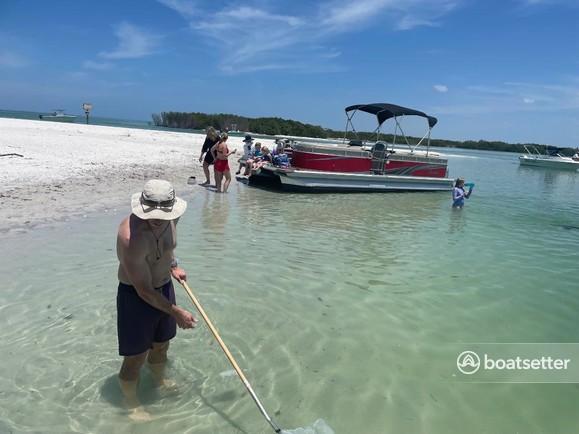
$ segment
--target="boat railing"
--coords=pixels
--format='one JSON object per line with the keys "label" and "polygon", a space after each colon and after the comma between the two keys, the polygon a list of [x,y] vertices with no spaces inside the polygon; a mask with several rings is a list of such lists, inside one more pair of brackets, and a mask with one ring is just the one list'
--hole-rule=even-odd
{"label": "boat railing", "polygon": [[313,153],[325,153],[345,157],[354,157],[367,158],[371,156],[371,152],[367,150],[356,147],[350,148],[342,146],[320,145],[304,143],[298,143],[293,144],[292,148],[297,151]]}
{"label": "boat railing", "polygon": [[408,152],[406,153],[389,153],[391,159],[395,159],[399,161],[418,162],[425,162],[433,164],[447,164],[447,159],[440,156],[441,155],[437,153],[435,157],[431,151],[427,156],[425,151],[423,155],[415,153]]}
{"label": "boat railing", "polygon": [[543,154],[541,154],[535,146],[531,146],[523,145],[524,148],[527,153],[532,156],[543,156]]}
{"label": "boat railing", "polygon": [[[406,145],[412,153],[419,147],[422,145],[425,140],[427,141],[426,148],[426,152],[428,156],[430,146],[431,132],[432,128],[429,128],[416,144],[412,145],[409,141],[407,136],[404,131],[397,117],[394,117],[395,125],[395,130],[393,134],[393,138],[392,149],[396,144],[396,138],[401,136],[404,140]],[[399,130],[401,134],[398,134],[398,130]],[[379,132],[380,127],[379,125],[378,132]]]}

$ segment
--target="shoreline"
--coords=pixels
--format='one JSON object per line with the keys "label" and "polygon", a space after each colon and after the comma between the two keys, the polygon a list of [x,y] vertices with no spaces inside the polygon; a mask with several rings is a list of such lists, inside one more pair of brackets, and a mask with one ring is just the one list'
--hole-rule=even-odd
{"label": "shoreline", "polygon": [[[162,178],[172,182],[178,195],[191,195],[186,178],[195,175],[198,181],[204,177],[201,165],[198,161],[205,135],[201,134],[90,125],[72,124],[31,120],[0,118],[0,154],[17,153],[24,157],[10,156],[0,158],[0,197],[3,205],[0,209],[0,233],[33,229],[42,225],[124,206],[129,210],[130,196],[141,189],[147,179]],[[229,137],[228,144],[231,149],[238,149],[238,156],[242,148],[242,137]],[[234,171],[237,159],[234,154],[230,159],[230,165]],[[261,140],[266,145],[271,141]]]}
{"label": "shoreline", "polygon": [[34,185],[25,185],[0,192],[3,205],[0,215],[0,233],[9,233],[17,231],[25,231],[64,221],[102,212],[107,212],[112,209],[126,208],[127,214],[130,213],[130,196],[141,189],[145,181],[154,178],[166,179],[173,183],[178,195],[183,196],[191,195],[191,191],[186,190],[186,181],[189,176],[204,176],[200,167],[179,166],[131,165],[107,169],[96,170],[92,173],[86,173],[81,177],[72,177],[57,181]]}

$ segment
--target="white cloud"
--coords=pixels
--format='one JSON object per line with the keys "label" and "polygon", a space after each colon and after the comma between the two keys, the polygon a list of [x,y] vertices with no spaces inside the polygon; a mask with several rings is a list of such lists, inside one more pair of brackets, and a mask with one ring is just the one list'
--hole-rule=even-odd
{"label": "white cloud", "polygon": [[436,84],[438,85],[434,85],[433,87],[437,92],[444,93],[448,92],[448,88],[446,85]]}
{"label": "white cloud", "polygon": [[182,0],[157,0],[162,4],[167,7],[175,11],[185,17],[193,16],[197,13],[197,9],[195,3],[190,1]]}
{"label": "white cloud", "polygon": [[234,9],[228,10],[221,13],[222,16],[241,20],[269,20],[284,23],[290,26],[298,26],[303,23],[302,19],[294,16],[288,15],[271,14],[263,10],[245,6]]}
{"label": "white cloud", "polygon": [[342,55],[342,52],[335,50],[330,50],[323,54],[322,53],[322,57],[324,57],[328,59],[331,59],[339,57]]}
{"label": "white cloud", "polygon": [[509,82],[492,85],[475,85],[453,90],[454,99],[452,105],[436,107],[431,111],[443,114],[459,114],[512,113],[524,111],[530,111],[553,112],[579,109],[579,85],[571,80],[568,84],[548,84],[517,82]]}
{"label": "white cloud", "polygon": [[393,0],[361,0],[352,2],[338,1],[322,4],[320,10],[320,15],[324,17],[321,23],[325,26],[338,28],[342,26],[351,26],[358,23],[367,21],[375,17],[380,10],[390,7],[395,7],[397,2]]}
{"label": "white cloud", "polygon": [[[525,10],[532,10],[542,6],[546,7],[553,6],[562,6],[577,7],[577,0],[518,0],[519,5]],[[544,8],[539,8],[540,10]]]}
{"label": "white cloud", "polygon": [[397,25],[397,29],[402,30],[410,30],[416,27],[435,27],[440,25],[436,22],[411,16],[405,16],[399,21]]}
{"label": "white cloud", "polygon": [[88,69],[98,70],[100,71],[109,70],[113,68],[114,68],[114,64],[109,62],[97,62],[89,60],[88,60],[84,62],[83,63],[83,68]]}
{"label": "white cloud", "polygon": [[102,52],[98,54],[105,59],[131,59],[144,57],[153,53],[158,46],[160,42],[161,37],[157,35],[146,32],[127,22],[123,22],[117,26],[115,33],[119,40],[117,48],[112,51]]}
{"label": "white cloud", "polygon": [[[244,70],[249,71],[268,69],[279,69],[285,64],[289,64],[293,58],[298,57],[309,49],[305,39],[308,32],[301,18],[289,15],[274,14],[263,10],[247,7],[240,7],[235,9],[227,9],[206,17],[201,21],[194,22],[190,25],[195,31],[199,31],[203,37],[207,38],[221,50],[224,61],[221,66],[222,71],[232,72]],[[301,41],[307,46],[299,46]]]}
{"label": "white cloud", "polygon": [[408,30],[421,26],[434,26],[438,25],[436,20],[449,13],[457,7],[461,0],[361,0],[357,1],[345,0],[336,0],[324,3],[320,6],[320,16],[323,17],[322,24],[336,31],[355,30],[354,24],[363,24],[383,19],[385,16],[394,21],[394,27],[399,30]]}
{"label": "white cloud", "polygon": [[23,57],[19,55],[12,52],[6,51],[0,51],[0,68],[4,67],[9,68],[17,68],[26,66],[29,62]]}
{"label": "white cloud", "polygon": [[[191,29],[202,37],[201,41],[214,48],[217,55],[224,59],[219,66],[222,71],[229,73],[270,69],[294,69],[310,66],[312,71],[334,71],[338,69],[337,60],[340,56],[339,51],[328,45],[329,38],[342,33],[363,31],[369,26],[379,24],[388,30],[408,30],[420,26],[438,26],[440,18],[458,6],[462,0],[326,0],[320,3],[313,2],[300,9],[300,13],[283,13],[275,9],[277,2],[259,2],[260,7],[242,3],[230,4],[224,7],[207,2],[202,10],[200,0],[193,3],[182,0],[158,0],[160,4],[175,10],[188,22]],[[391,25],[384,25],[385,21]]]}

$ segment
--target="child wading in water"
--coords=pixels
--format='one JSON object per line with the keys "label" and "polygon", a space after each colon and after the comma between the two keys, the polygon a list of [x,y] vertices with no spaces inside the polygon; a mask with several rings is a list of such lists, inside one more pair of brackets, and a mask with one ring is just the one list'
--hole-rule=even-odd
{"label": "child wading in water", "polygon": [[453,192],[453,201],[452,208],[462,208],[465,202],[465,198],[469,198],[472,193],[473,188],[475,183],[468,183],[469,191],[466,193],[464,188],[465,184],[464,179],[460,178],[457,178]]}

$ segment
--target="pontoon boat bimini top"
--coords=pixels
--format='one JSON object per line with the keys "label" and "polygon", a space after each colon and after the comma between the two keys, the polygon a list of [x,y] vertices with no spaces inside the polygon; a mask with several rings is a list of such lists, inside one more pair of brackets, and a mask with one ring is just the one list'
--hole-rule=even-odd
{"label": "pontoon boat bimini top", "polygon": [[406,115],[413,115],[423,117],[427,119],[430,128],[433,128],[437,122],[437,118],[428,115],[422,112],[412,109],[392,104],[384,103],[374,103],[370,104],[359,104],[350,106],[345,109],[346,113],[357,110],[376,115],[378,121],[378,125],[380,125],[388,119]]}

